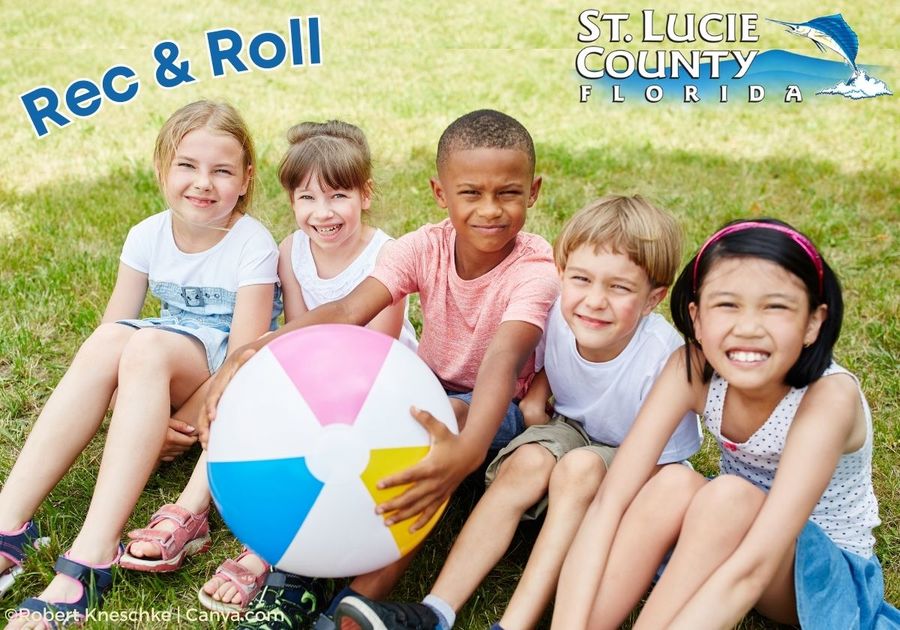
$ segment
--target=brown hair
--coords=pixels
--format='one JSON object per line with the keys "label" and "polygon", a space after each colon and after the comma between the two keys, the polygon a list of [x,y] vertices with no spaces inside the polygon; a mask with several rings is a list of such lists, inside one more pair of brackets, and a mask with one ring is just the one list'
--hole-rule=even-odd
{"label": "brown hair", "polygon": [[290,145],[279,166],[279,180],[290,197],[296,189],[315,175],[320,184],[336,189],[370,191],[372,169],[370,151],[365,135],[359,127],[342,121],[333,120],[323,123],[303,122],[290,128],[286,134]]}
{"label": "brown hair", "polygon": [[[247,125],[234,107],[227,103],[202,100],[184,106],[171,115],[161,129],[157,137],[154,153],[154,164],[160,188],[165,196],[165,178],[175,156],[178,145],[187,134],[199,128],[206,128],[212,131],[232,136],[239,142],[243,150],[243,175],[247,177],[247,169],[256,163],[255,149]],[[233,210],[246,214],[252,203],[255,177],[250,173],[246,193],[239,198]]]}
{"label": "brown hair", "polygon": [[570,218],[557,238],[554,247],[555,263],[560,270],[564,270],[569,254],[583,245],[590,245],[596,250],[606,247],[612,251],[626,255],[646,272],[653,286],[658,287],[671,285],[677,272],[682,252],[682,232],[675,218],[669,213],[654,206],[641,196],[607,195],[588,204]]}

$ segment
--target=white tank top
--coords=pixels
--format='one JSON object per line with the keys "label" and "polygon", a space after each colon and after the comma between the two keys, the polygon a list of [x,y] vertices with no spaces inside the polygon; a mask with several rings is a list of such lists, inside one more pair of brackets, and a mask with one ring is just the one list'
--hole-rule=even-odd
{"label": "white tank top", "polygon": [[[877,503],[871,482],[872,430],[871,411],[860,388],[860,393],[867,425],[865,443],[857,451],[842,455],[828,485],[815,507],[810,517],[838,547],[867,558],[872,555],[875,541],[871,530],[880,524]],[[734,443],[721,435],[722,411],[728,384],[715,372],[710,383],[704,414],[704,422],[720,446],[720,473],[738,475],[767,492],[771,487],[784,447],[789,428],[807,388],[792,388],[778,404],[766,422],[744,443]],[[857,377],[833,362],[825,371],[823,376],[839,373],[851,375],[859,388]]]}
{"label": "white tank top", "polygon": [[[333,278],[323,279],[318,276],[310,245],[309,238],[303,231],[298,229],[293,234],[291,257],[291,268],[301,288],[302,297],[307,308],[311,310],[322,304],[338,300],[346,296],[372,272],[379,252],[384,244],[393,239],[384,232],[377,228],[371,240],[360,254],[343,270]],[[408,302],[405,308],[403,325],[399,340],[415,352],[418,346],[415,330],[408,319]]]}

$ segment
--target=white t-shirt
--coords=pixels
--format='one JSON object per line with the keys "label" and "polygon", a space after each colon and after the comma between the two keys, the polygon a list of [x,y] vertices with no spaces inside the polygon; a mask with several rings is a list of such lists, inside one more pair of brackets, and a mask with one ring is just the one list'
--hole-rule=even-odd
{"label": "white t-shirt", "polygon": [[[333,278],[323,279],[319,277],[310,246],[308,234],[299,229],[293,233],[291,256],[291,268],[301,288],[302,297],[307,308],[311,310],[325,303],[336,301],[346,296],[370,274],[374,268],[379,252],[384,245],[393,239],[380,229],[376,229],[375,234],[361,253],[343,270]],[[399,340],[415,352],[418,347],[415,330],[408,318],[408,301],[404,313],[404,321]]]}
{"label": "white t-shirt", "polygon": [[[277,246],[268,230],[257,220],[249,216],[242,216],[217,244],[202,252],[186,253],[178,249],[173,236],[171,210],[166,210],[145,219],[131,228],[125,241],[120,259],[123,263],[140,272],[148,274],[150,291],[162,302],[161,316],[195,324],[230,330],[238,289],[247,285],[277,283]],[[272,329],[281,310],[280,301],[273,303]]]}
{"label": "white t-shirt", "polygon": [[[577,351],[575,336],[563,318],[558,299],[549,311],[543,345],[543,358],[539,350],[538,361],[542,362],[553,393],[555,412],[581,423],[592,440],[613,446],[619,446],[632,425],[644,400],[668,358],[683,342],[675,329],[660,315],[652,313],[640,321],[632,338],[622,352],[612,360],[600,363],[586,361]],[[698,451],[701,443],[701,432],[696,414],[690,412],[681,421],[659,459],[660,464],[682,461]]]}

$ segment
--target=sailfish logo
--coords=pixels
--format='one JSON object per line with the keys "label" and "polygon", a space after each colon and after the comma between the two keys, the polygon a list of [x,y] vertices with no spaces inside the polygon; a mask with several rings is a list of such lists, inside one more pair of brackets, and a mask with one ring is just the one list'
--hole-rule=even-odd
{"label": "sailfish logo", "polygon": [[856,99],[873,97],[881,95],[893,95],[884,82],[869,76],[856,62],[859,45],[858,36],[839,13],[815,18],[805,22],[798,23],[768,18],[769,21],[785,26],[788,33],[809,39],[816,45],[820,52],[825,53],[830,50],[836,53],[850,65],[853,71],[849,79],[830,88],[817,92],[817,94],[840,94],[846,97]]}

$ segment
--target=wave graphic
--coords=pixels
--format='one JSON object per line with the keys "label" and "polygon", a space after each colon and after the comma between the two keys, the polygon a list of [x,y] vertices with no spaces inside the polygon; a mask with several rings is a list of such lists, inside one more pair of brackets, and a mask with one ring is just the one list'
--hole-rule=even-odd
{"label": "wave graphic", "polygon": [[883,81],[871,77],[867,72],[881,71],[886,68],[877,66],[858,66],[861,70],[848,78],[849,66],[845,63],[807,56],[777,49],[763,52],[757,55],[747,73],[739,79],[733,78],[740,68],[735,60],[727,60],[719,63],[719,79],[711,76],[711,63],[700,64],[699,78],[687,77],[682,69],[680,77],[671,78],[671,67],[665,68],[665,78],[650,79],[642,77],[636,73],[622,79],[615,79],[607,76],[591,81],[593,85],[609,88],[613,85],[619,85],[619,92],[625,98],[643,97],[645,89],[652,85],[658,85],[667,93],[671,91],[680,93],[685,85],[696,85],[701,99],[717,97],[721,85],[727,85],[729,91],[745,89],[750,85],[761,85],[768,92],[783,92],[791,85],[820,94],[841,94],[853,99],[892,94]]}

